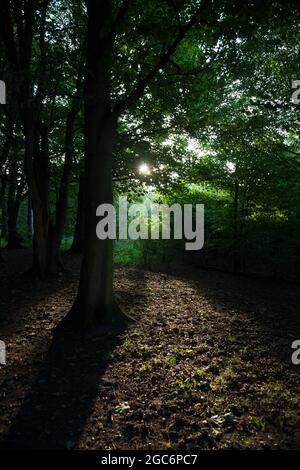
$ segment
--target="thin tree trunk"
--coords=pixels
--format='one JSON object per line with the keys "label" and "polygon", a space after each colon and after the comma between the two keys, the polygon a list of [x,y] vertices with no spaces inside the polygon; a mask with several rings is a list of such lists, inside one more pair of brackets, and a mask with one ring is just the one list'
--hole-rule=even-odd
{"label": "thin tree trunk", "polygon": [[67,214],[68,200],[69,187],[71,175],[73,158],[73,140],[74,126],[77,113],[79,109],[78,105],[74,105],[68,114],[66,123],[65,144],[65,160],[63,169],[63,173],[61,178],[59,192],[56,207],[56,216],[55,225],[51,228],[49,244],[49,268],[52,273],[56,273],[60,267],[62,269],[61,253],[60,248],[65,226]]}
{"label": "thin tree trunk", "polygon": [[16,249],[21,248],[21,238],[18,233],[17,226],[17,222],[19,210],[21,204],[22,196],[22,192],[24,184],[22,180],[18,185],[18,170],[16,166],[17,162],[12,161],[10,166],[9,175],[9,185],[7,201],[7,228],[8,232],[7,237],[7,248],[12,249]]}
{"label": "thin tree trunk", "polygon": [[1,238],[7,240],[7,207],[5,199],[7,181],[5,176],[2,176],[1,181],[0,197],[1,217]]}
{"label": "thin tree trunk", "polygon": [[84,237],[84,230],[85,208],[85,192],[84,175],[80,175],[79,186],[77,198],[77,205],[76,222],[73,241],[71,247],[69,251],[72,253],[83,253]]}
{"label": "thin tree trunk", "polygon": [[7,208],[6,204],[5,199],[7,184],[7,177],[5,173],[4,167],[7,162],[9,155],[12,143],[13,131],[13,123],[9,112],[6,113],[5,135],[5,139],[4,144],[2,148],[0,162],[1,175],[0,180],[1,187],[0,188],[0,201],[2,218],[1,223],[1,238],[7,239],[7,232],[8,234],[7,225]]}
{"label": "thin tree trunk", "polygon": [[27,200],[27,226],[30,233],[33,237],[33,222],[32,211],[32,207],[30,195],[28,195]]}
{"label": "thin tree trunk", "polygon": [[17,200],[13,200],[9,202],[8,203],[8,225],[7,248],[10,249],[17,249],[22,248],[21,239],[17,229],[17,222],[20,205],[21,201]]}
{"label": "thin tree trunk", "polygon": [[238,206],[239,198],[239,185],[237,180],[235,180],[234,185],[234,206],[233,229],[233,272],[237,274],[240,270],[240,246],[239,223],[239,210]]}
{"label": "thin tree trunk", "polygon": [[49,206],[49,158],[47,146],[47,131],[43,125],[40,125],[38,130],[34,124],[29,111],[26,115],[24,120],[25,142],[25,160],[26,174],[32,203],[33,213],[33,271],[37,273],[41,278],[45,277],[47,269],[48,239],[50,219]]}

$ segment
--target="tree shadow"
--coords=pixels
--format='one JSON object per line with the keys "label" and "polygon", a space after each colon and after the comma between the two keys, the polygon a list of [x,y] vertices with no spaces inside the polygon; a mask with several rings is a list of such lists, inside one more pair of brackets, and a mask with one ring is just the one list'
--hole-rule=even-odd
{"label": "tree shadow", "polygon": [[[127,325],[113,326],[97,326],[83,332],[58,325],[54,331],[50,347],[44,347],[39,340],[30,355],[29,361],[19,364],[12,369],[10,375],[17,373],[21,380],[20,384],[16,383],[16,387],[23,388],[26,380],[28,392],[21,403],[16,416],[12,421],[7,434],[0,446],[5,449],[64,449],[77,447],[86,422],[92,412],[94,403],[100,392],[98,388],[106,387],[108,394],[117,385],[103,382],[103,376],[112,359],[114,349],[119,345]],[[145,299],[143,293],[145,280],[144,273],[133,270],[129,270],[127,279],[122,282],[122,275],[117,290],[121,309],[125,312],[129,309],[141,313]],[[13,403],[18,395],[17,389],[12,398],[7,397],[6,403]],[[39,367],[36,373],[34,365],[38,361]],[[28,378],[22,379],[28,368]],[[40,358],[40,354],[45,356]]]}
{"label": "tree shadow", "polygon": [[92,331],[81,333],[77,331],[57,329],[48,352],[36,378],[17,415],[11,426],[3,447],[10,449],[18,449],[71,448],[76,447],[87,419],[90,414],[98,392],[98,388],[110,358],[110,354],[119,343],[124,328],[98,327]]}

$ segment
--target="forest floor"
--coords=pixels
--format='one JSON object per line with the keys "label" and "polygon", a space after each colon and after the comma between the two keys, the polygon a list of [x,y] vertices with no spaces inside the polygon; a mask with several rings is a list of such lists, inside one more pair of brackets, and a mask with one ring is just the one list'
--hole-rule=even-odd
{"label": "forest floor", "polygon": [[137,321],[124,330],[101,327],[82,333],[61,333],[56,327],[69,309],[75,296],[80,264],[80,257],[65,255],[65,262],[68,272],[56,279],[40,282],[22,274],[30,263],[30,252],[20,251],[5,254],[6,263],[0,265],[0,339],[5,341],[7,349],[7,364],[0,367],[0,441],[2,447],[17,448],[136,449],[149,449],[300,448],[300,367],[291,363],[291,342],[300,338],[300,292],[298,287],[282,283],[253,279],[197,269],[181,269],[174,273],[154,272],[136,268],[118,267],[115,272],[115,289],[118,300],[124,311],[135,317]]}

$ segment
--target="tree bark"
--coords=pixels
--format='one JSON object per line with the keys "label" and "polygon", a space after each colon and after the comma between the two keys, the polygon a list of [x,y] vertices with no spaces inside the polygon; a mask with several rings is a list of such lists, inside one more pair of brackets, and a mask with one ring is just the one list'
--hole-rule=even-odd
{"label": "tree bark", "polygon": [[7,206],[5,202],[5,198],[6,188],[7,183],[6,178],[2,176],[1,180],[0,197],[1,218],[1,228],[0,226],[1,232],[1,237],[5,240],[7,240]]}
{"label": "tree bark", "polygon": [[22,247],[21,242],[21,237],[18,232],[17,225],[18,215],[20,207],[22,201],[22,197],[25,184],[24,178],[21,178],[21,182],[18,182],[19,177],[18,166],[18,162],[13,158],[9,167],[9,181],[7,203],[7,249],[17,249]]}
{"label": "tree bark", "polygon": [[57,203],[56,206],[56,218],[54,226],[50,228],[49,243],[49,251],[48,255],[49,261],[49,268],[50,272],[55,274],[63,265],[61,259],[61,252],[60,248],[65,226],[67,214],[68,202],[69,186],[71,177],[73,158],[73,140],[74,126],[77,113],[79,110],[78,104],[74,104],[68,114],[66,122],[65,141],[65,160],[63,169],[63,173],[61,178]]}
{"label": "tree bark", "polygon": [[33,236],[33,225],[32,208],[31,199],[29,195],[27,197],[27,225],[29,233]]}
{"label": "tree bark", "polygon": [[1,238],[7,239],[8,230],[7,225],[7,207],[5,198],[8,179],[4,168],[7,163],[12,143],[13,131],[13,122],[10,114],[7,110],[6,114],[5,133],[5,140],[3,146],[1,150],[0,165],[1,172],[0,181],[0,202],[2,219],[1,222]]}
{"label": "tree bark", "polygon": [[42,123],[37,123],[31,128],[27,129],[28,148],[27,151],[33,153],[27,156],[27,179],[30,190],[33,212],[33,227],[34,231],[33,238],[34,255],[33,260],[33,271],[37,273],[41,278],[45,277],[48,270],[48,242],[50,226],[49,189],[49,163],[48,140],[48,128]]}
{"label": "tree bark", "polygon": [[239,184],[237,180],[235,180],[234,185],[234,194],[233,207],[234,211],[233,218],[233,272],[237,274],[240,270],[240,245],[239,222]]}
{"label": "tree bark", "polygon": [[89,0],[88,5],[88,29],[84,99],[85,117],[85,164],[86,186],[85,215],[85,233],[84,254],[77,297],[70,313],[70,317],[77,323],[84,325],[89,325],[95,323],[112,323],[120,320],[121,314],[114,301],[112,288],[113,278],[113,247],[112,240],[99,240],[96,235],[96,227],[97,223],[96,210],[100,204],[113,202],[112,185],[112,167],[113,149],[116,137],[117,120],[111,112],[111,67],[113,42],[112,27],[112,0]]}
{"label": "tree bark", "polygon": [[73,241],[70,249],[70,253],[74,253],[81,254],[83,253],[84,239],[84,230],[85,208],[85,192],[84,175],[80,175],[79,186],[77,198],[77,206],[76,221]]}
{"label": "tree bark", "polygon": [[18,215],[21,202],[20,198],[10,198],[9,196],[7,206],[7,228],[8,232],[7,237],[7,249],[17,249],[22,248],[21,237],[18,232],[17,225]]}

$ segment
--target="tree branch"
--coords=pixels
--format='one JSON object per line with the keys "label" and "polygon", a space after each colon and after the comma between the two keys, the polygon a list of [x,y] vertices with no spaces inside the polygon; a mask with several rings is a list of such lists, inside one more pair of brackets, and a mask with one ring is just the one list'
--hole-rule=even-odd
{"label": "tree branch", "polygon": [[124,99],[116,103],[114,108],[113,113],[116,117],[118,116],[136,102],[143,94],[145,89],[158,72],[163,67],[167,64],[179,45],[186,35],[189,30],[194,26],[197,20],[205,2],[201,2],[201,5],[191,17],[189,21],[180,29],[177,35],[172,43],[167,50],[164,55],[161,56],[159,60],[149,73],[143,78],[139,82],[134,90]]}

